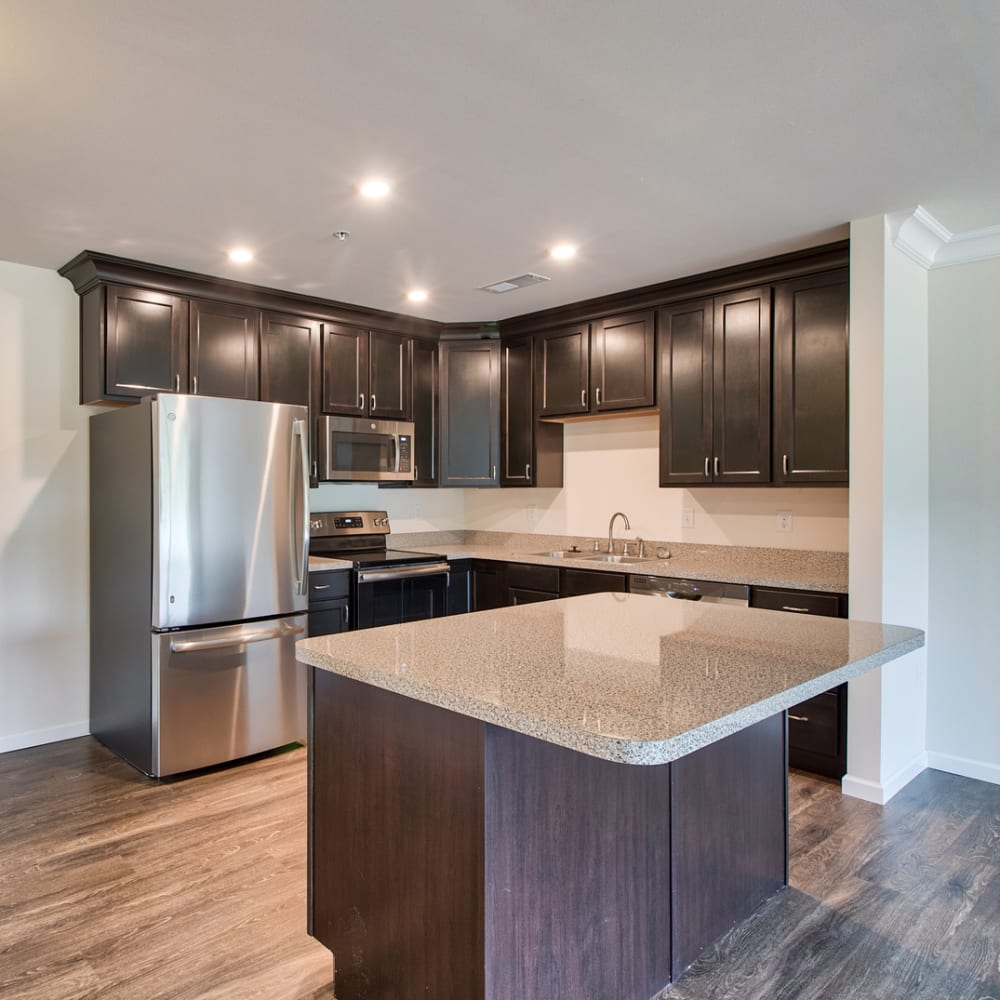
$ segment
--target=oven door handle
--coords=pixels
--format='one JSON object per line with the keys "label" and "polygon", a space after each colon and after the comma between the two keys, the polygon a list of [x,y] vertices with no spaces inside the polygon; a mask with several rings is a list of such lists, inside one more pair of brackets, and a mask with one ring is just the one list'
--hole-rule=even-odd
{"label": "oven door handle", "polygon": [[446,562],[423,564],[412,566],[366,570],[359,570],[357,574],[357,582],[361,584],[397,580],[415,577],[446,574],[450,571],[450,564]]}

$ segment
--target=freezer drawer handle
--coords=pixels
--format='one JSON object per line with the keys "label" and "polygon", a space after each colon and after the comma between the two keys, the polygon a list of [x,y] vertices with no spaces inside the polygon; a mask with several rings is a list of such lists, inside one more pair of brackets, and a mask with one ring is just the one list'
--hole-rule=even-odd
{"label": "freezer drawer handle", "polygon": [[378,569],[358,572],[357,580],[359,584],[404,579],[414,577],[447,573],[450,569],[450,565],[446,562],[388,569]]}
{"label": "freezer drawer handle", "polygon": [[801,716],[797,715],[789,714],[788,718],[792,720],[807,723],[809,722],[809,718],[805,716]]}
{"label": "freezer drawer handle", "polygon": [[170,650],[175,653],[182,653],[223,648],[290,637],[304,633],[306,629],[302,626],[291,626],[283,625],[266,631],[246,632],[233,636],[221,637],[216,639],[171,641]]}

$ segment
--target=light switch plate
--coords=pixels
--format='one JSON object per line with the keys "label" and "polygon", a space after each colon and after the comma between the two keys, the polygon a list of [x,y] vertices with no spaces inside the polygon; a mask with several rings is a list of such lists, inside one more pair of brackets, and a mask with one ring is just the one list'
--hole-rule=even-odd
{"label": "light switch plate", "polygon": [[693,508],[686,507],[681,510],[681,528],[694,528],[695,524],[695,512]]}

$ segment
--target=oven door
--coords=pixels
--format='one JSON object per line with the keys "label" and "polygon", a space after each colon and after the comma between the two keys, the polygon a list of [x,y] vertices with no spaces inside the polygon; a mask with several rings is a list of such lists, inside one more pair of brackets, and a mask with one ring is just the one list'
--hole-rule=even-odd
{"label": "oven door", "polygon": [[374,569],[360,569],[356,571],[353,600],[355,627],[361,629],[443,616],[447,614],[447,598],[449,563],[435,563]]}
{"label": "oven door", "polygon": [[413,423],[328,416],[319,419],[318,448],[319,478],[326,481],[412,481],[414,476],[412,459]]}

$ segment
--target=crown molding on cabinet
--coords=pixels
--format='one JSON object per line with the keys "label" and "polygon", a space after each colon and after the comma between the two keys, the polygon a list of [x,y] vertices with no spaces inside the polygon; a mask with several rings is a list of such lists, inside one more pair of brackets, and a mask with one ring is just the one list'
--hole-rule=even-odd
{"label": "crown molding on cabinet", "polygon": [[893,244],[901,251],[928,269],[982,260],[1000,255],[1000,226],[991,227],[959,233],[952,233],[924,208],[918,205],[915,209],[889,215],[888,220]]}

